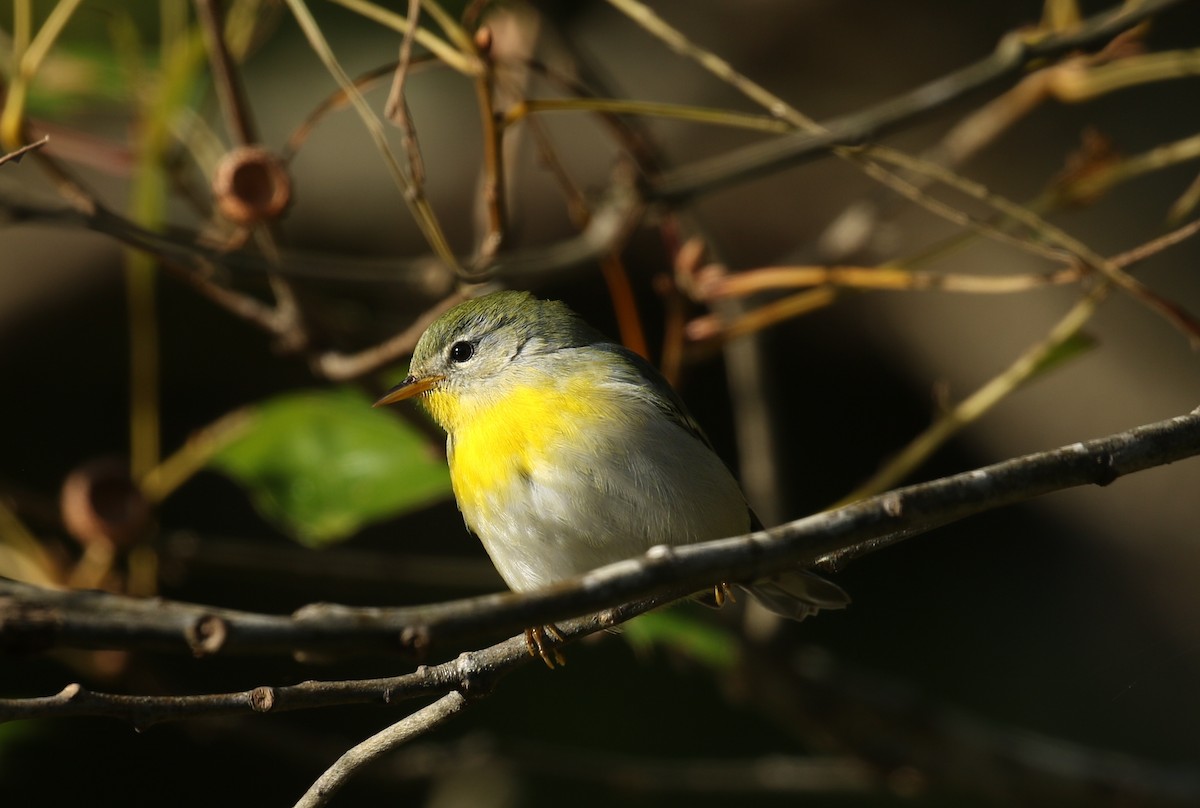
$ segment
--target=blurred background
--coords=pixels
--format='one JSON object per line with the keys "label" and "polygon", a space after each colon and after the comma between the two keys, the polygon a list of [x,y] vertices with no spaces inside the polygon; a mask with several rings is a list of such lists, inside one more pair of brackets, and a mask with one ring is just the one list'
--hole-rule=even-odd
{"label": "blurred background", "polygon": [[[316,600],[382,606],[446,600],[503,588],[448,496],[439,432],[415,410],[370,411],[370,398],[404,374],[403,351],[344,380],[330,376],[328,358],[352,356],[410,328],[460,287],[438,261],[358,115],[344,104],[311,119],[339,89],[285,3],[226,2],[226,32],[260,144],[288,158],[292,195],[278,219],[233,223],[213,212],[212,174],[234,141],[192,5],[82,1],[27,83],[12,66],[64,2],[18,0],[0,13],[7,111],[25,89],[23,143],[50,134],[44,153],[112,211],[206,255],[215,285],[271,306],[284,278],[308,342],[254,324],[67,211],[63,184],[34,155],[0,168],[0,576],[41,584],[81,586],[283,614]],[[851,609],[781,626],[743,608],[678,607],[571,649],[564,670],[527,666],[453,722],[360,773],[332,804],[429,806],[815,804],[1192,804],[1199,798],[1199,464],[1193,460],[971,518],[856,561],[835,578],[855,598]],[[950,409],[1028,353],[1082,296],[1079,281],[992,295],[822,286],[715,299],[704,281],[779,266],[878,267],[989,277],[1025,276],[1064,268],[1018,245],[973,234],[870,178],[857,163],[831,155],[647,213],[621,255],[559,267],[517,263],[487,281],[564,300],[606,333],[644,339],[770,525],[820,510],[856,491]],[[687,166],[773,135],[663,116],[627,116],[628,130],[583,109],[516,116],[518,99],[613,98],[760,115],[765,111],[606,2],[446,5],[449,16],[492,31],[496,112],[515,121],[505,131],[505,257],[561,243],[578,233],[581,204],[600,210],[635,137],[664,168]],[[1170,218],[1196,176],[1196,78],[1143,79],[1090,98],[1053,97],[1029,70],[959,99],[886,137],[884,144],[942,163],[999,196],[1027,205],[1101,255],[1118,256],[1196,217]],[[653,9],[688,37],[817,122],[856,113],[984,57],[1011,31],[1047,31],[1112,3],[766,0],[696,3],[655,0]],[[14,805],[112,805],[291,804],[343,751],[416,705],[172,722],[138,733],[114,719],[41,720],[0,724],[0,787]],[[914,482],[1180,415],[1200,404],[1200,373],[1187,335],[1142,301],[1114,292],[1044,370],[967,423],[900,481]],[[369,657],[316,661],[60,650],[0,656],[0,697],[51,695],[73,680],[113,692],[179,694],[405,672],[411,660]],[[424,165],[423,191],[454,255],[486,254],[485,138],[475,84],[417,42],[404,95]],[[362,92],[382,118],[402,34],[355,10],[407,11],[407,3],[312,3],[313,18],[348,76],[381,75]],[[1129,268],[1160,297],[1200,311],[1199,242],[1190,238]],[[71,521],[63,483],[72,475],[130,495],[133,528],[105,533]],[[1194,75],[1200,4],[1183,1],[1152,22],[1115,57],[1178,51]],[[929,194],[1034,246],[1048,239],[1008,223],[979,198],[904,174]],[[1009,113],[992,138],[954,159],[949,146]],[[1078,178],[1127,169],[1129,175],[1092,193],[1069,194]],[[384,121],[386,138],[410,174],[401,128]],[[779,303],[809,292],[810,311],[777,317]],[[679,257],[690,238],[705,251],[692,265]],[[421,24],[452,42],[427,7]]]}

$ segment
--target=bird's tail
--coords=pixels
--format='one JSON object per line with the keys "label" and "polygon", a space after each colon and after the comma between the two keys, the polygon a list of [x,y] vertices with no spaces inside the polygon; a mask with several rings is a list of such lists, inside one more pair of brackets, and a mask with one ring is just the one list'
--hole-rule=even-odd
{"label": "bird's tail", "polygon": [[778,574],[758,581],[745,587],[767,610],[781,617],[799,621],[824,609],[842,609],[850,603],[850,596],[838,586],[827,580],[806,571],[797,569]]}

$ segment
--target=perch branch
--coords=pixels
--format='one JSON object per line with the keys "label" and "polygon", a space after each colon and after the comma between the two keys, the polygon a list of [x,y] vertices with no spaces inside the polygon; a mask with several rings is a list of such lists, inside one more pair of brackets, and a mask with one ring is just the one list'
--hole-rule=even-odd
{"label": "perch branch", "polygon": [[[142,729],[160,722],[200,717],[288,711],[355,704],[392,704],[405,700],[435,696],[455,691],[471,697],[487,695],[500,677],[532,660],[523,634],[474,652],[462,653],[453,660],[434,666],[420,666],[413,672],[392,677],[358,680],[308,681],[286,686],[262,686],[244,691],[211,694],[172,696],[143,696],[95,692],[73,683],[52,696],[16,699],[0,699],[0,722],[37,717],[101,716],[125,720]],[[611,627],[668,601],[669,595],[605,610],[597,614],[556,624],[566,642]]]}
{"label": "perch branch", "polygon": [[1191,413],[1094,440],[1021,457],[938,480],[910,486],[752,534],[693,545],[654,549],[641,557],[612,564],[542,591],[523,594],[501,593],[431,605],[373,610],[315,603],[289,616],[257,614],[161,600],[142,600],[99,592],[58,591],[0,580],[0,651],[64,646],[173,649],[197,654],[282,652],[290,650],[347,651],[429,651],[483,636],[512,632],[663,593],[680,596],[706,588],[716,581],[752,581],[799,564],[833,570],[847,561],[950,522],[1055,491],[1088,484],[1107,485],[1121,476],[1200,454],[1200,409]]}

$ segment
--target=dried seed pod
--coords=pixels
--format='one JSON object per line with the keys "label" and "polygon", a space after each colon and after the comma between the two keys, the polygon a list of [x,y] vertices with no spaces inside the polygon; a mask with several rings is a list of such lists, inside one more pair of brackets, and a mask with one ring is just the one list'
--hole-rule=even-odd
{"label": "dried seed pod", "polygon": [[213,192],[218,209],[223,216],[240,225],[251,225],[278,218],[292,201],[292,187],[290,177],[284,164],[278,157],[262,147],[244,146],[232,149],[223,156],[218,164],[213,181]]}
{"label": "dried seed pod", "polygon": [[88,461],[71,472],[64,481],[60,500],[63,521],[69,533],[85,546],[100,543],[116,549],[130,546],[145,532],[151,520],[152,509],[142,492],[130,476],[127,463],[119,459],[110,457]]}

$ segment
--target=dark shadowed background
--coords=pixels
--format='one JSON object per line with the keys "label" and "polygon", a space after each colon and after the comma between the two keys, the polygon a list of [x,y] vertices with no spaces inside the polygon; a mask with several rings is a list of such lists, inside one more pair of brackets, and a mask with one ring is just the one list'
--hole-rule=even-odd
{"label": "dark shadowed background", "polygon": [[[682,606],[683,628],[648,643],[636,630],[572,647],[564,670],[527,666],[460,718],[361,773],[332,805],[736,805],[1013,802],[1134,804],[1200,795],[1200,594],[1200,466],[1195,460],[964,521],[855,562],[835,578],[855,598],[851,609],[765,632],[759,617]],[[933,420],[941,397],[963,399],[1039,339],[1079,296],[1076,285],[1001,296],[920,292],[846,294],[833,305],[759,335],[777,471],[775,491],[747,492],[776,521],[798,518],[844,497]],[[120,246],[103,235],[10,217],[0,228],[0,497],[54,548],[72,548],[53,516],[62,479],[85,460],[129,453],[127,317]],[[342,751],[412,709],[405,705],[170,723],[139,733],[112,719],[74,719],[0,724],[0,803],[7,805],[290,805]],[[448,500],[372,525],[339,544],[309,550],[261,517],[237,483],[204,470],[168,498],[154,517],[160,596],[282,614],[314,600],[389,606],[449,599],[502,587]],[[652,4],[687,35],[818,121],[862,109],[985,56],[1006,33],[1040,20],[1039,2],[758,1]],[[1116,294],[1085,329],[1097,344],[1015,393],[941,449],[918,473],[924,480],[1180,414],[1200,404],[1200,374],[1188,339],[1140,303]],[[832,263],[870,266],[912,254],[960,230],[874,183],[851,163],[831,157],[705,196],[688,208],[688,225],[729,269]],[[229,411],[289,390],[330,386],[256,330],[167,276],[158,283],[163,451]],[[278,231],[286,250],[389,262],[428,251],[356,116],[344,110],[322,120],[291,166],[296,198]],[[1197,134],[1196,78],[1134,86],[1081,104],[1044,102],[957,170],[1009,199],[1033,200],[1092,130],[1104,134],[1118,154],[1133,155]],[[120,693],[201,693],[304,680],[399,674],[410,662],[372,657],[318,662],[60,651],[0,658],[0,696],[49,695],[73,680]],[[615,97],[754,111],[753,105],[602,3],[556,3],[540,21],[515,6],[522,30],[547,62],[583,58]],[[410,75],[408,97],[427,166],[427,192],[456,251],[470,254],[477,234],[480,128],[470,84],[448,69]],[[325,345],[362,348],[399,330],[451,288],[448,278],[341,280],[296,281]],[[266,145],[275,149],[334,87],[286,10],[245,64],[245,88]],[[1048,214],[1055,223],[1106,256],[1166,233],[1166,211],[1196,175],[1187,161],[1123,184],[1092,204]],[[511,159],[512,248],[550,243],[574,233],[559,193],[529,140],[516,133]],[[85,103],[44,87],[33,121],[64,128],[61,141],[93,148],[130,142],[129,106],[96,90]],[[765,459],[742,455],[720,355],[687,365],[680,393],[731,466]],[[563,114],[545,120],[579,186],[593,193],[608,184],[618,149],[593,117]],[[350,76],[396,59],[399,37],[332,4],[312,3],[318,20]],[[612,303],[595,265],[503,280],[567,302],[604,331],[617,333]],[[661,234],[649,226],[635,237],[624,259],[655,357],[666,322],[654,279],[670,270]],[[682,165],[762,137],[658,118],[645,124],[667,165]],[[1200,311],[1199,244],[1192,239],[1137,266],[1137,277],[1182,307]],[[795,765],[811,756],[867,760],[880,788],[869,794],[797,796]],[[121,69],[108,31],[121,4],[85,2],[68,28],[59,56]],[[948,273],[1007,274],[1046,271],[1051,265],[1009,246],[978,238],[936,265]],[[1009,83],[953,104],[884,141],[916,155]],[[1145,39],[1154,51],[1197,47],[1200,5],[1186,2],[1150,27]],[[853,253],[833,252],[829,227],[853,204],[872,204],[881,214]],[[130,179],[110,161],[77,170],[114,209],[126,210]],[[0,166],[0,183],[53,194],[34,160]],[[165,212],[169,224],[201,230],[205,223],[176,199]],[[1124,795],[1097,783],[1126,776],[1150,780]],[[158,23],[149,4],[134,22],[151,42]],[[216,103],[204,94],[195,107],[221,132]],[[444,576],[413,564],[448,556]],[[234,276],[243,289],[263,290],[261,277]],[[382,109],[387,83],[366,96]],[[12,10],[0,9],[7,49]],[[33,3],[40,21],[54,3]]]}

